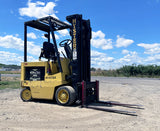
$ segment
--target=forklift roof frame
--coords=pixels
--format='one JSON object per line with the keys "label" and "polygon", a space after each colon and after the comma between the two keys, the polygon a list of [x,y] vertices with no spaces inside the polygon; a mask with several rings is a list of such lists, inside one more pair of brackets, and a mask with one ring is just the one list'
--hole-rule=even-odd
{"label": "forklift roof frame", "polygon": [[61,66],[59,54],[57,46],[55,37],[54,32],[55,31],[66,29],[70,29],[71,27],[72,26],[68,24],[57,19],[52,17],[53,16],[48,16],[46,17],[45,17],[35,20],[28,21],[24,23],[24,62],[27,62],[27,26],[43,31],[48,33],[48,42],[50,42],[50,33],[51,31],[54,46],[55,46],[56,53],[59,67],[59,71],[62,72],[62,68]]}
{"label": "forklift roof frame", "polygon": [[71,25],[68,24],[57,19],[52,17],[53,16],[46,16],[48,17],[44,17],[36,20],[33,20],[25,22],[25,25],[28,26],[41,30],[46,32],[50,32],[51,30],[49,24],[49,22],[50,20],[53,25],[54,23],[53,28],[54,30],[52,31],[55,31],[65,29],[71,28]]}

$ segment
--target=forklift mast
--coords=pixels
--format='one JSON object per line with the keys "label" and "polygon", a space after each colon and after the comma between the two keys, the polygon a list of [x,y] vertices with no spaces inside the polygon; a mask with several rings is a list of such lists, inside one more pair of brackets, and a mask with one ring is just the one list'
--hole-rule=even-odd
{"label": "forklift mast", "polygon": [[72,45],[72,60],[70,64],[72,68],[72,84],[84,81],[89,82],[91,81],[90,70],[90,45],[91,33],[90,20],[86,20],[82,19],[82,15],[76,14],[75,15],[71,15],[66,17],[66,19],[70,22],[72,26],[71,29]]}

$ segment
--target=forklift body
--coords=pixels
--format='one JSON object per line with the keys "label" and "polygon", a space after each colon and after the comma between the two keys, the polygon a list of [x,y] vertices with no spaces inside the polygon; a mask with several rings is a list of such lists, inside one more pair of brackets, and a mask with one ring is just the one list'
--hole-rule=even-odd
{"label": "forklift body", "polygon": [[[43,62],[25,62],[21,64],[21,73],[26,75],[21,75],[21,86],[24,88],[28,87],[31,91],[32,98],[43,99],[53,99],[55,90],[55,86],[56,87],[68,84],[68,83],[70,83],[65,80],[65,76],[69,74],[69,70],[66,68],[64,67],[67,67],[62,65],[67,65],[68,65],[69,61],[66,59],[62,59],[64,60],[61,60],[63,72],[58,72],[56,63],[49,62],[49,63],[45,61]],[[48,73],[48,70],[46,70],[50,68],[50,73]]]}
{"label": "forklift body", "polygon": [[[32,99],[49,99],[51,100],[55,98],[58,104],[65,105],[69,105],[73,104],[77,100],[82,101],[82,80],[89,84],[91,83],[90,78],[90,49],[91,29],[89,20],[83,20],[81,15],[76,14],[76,15],[67,16],[66,18],[70,24],[65,23],[61,21],[50,16],[42,18],[35,20],[25,22],[24,27],[24,62],[21,63],[21,86],[23,90],[21,92],[21,97],[23,101],[28,101]],[[49,39],[43,43],[43,47],[38,62],[28,62],[27,59],[27,26],[46,32],[45,36]],[[69,29],[71,40],[66,39],[66,40],[61,41],[59,45],[64,48],[66,57],[63,52],[64,58],[60,57],[60,53],[59,53],[56,41],[55,35],[55,31],[63,30],[64,29]],[[88,91],[91,93],[87,93],[93,96],[94,101],[96,97],[95,95],[96,83],[92,81],[92,86]],[[45,61],[41,61],[41,57],[48,59]],[[51,34],[52,38],[49,38]]]}

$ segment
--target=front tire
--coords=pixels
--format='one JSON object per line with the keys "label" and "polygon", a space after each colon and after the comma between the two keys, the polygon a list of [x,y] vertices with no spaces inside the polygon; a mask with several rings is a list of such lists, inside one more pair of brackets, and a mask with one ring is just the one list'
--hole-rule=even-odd
{"label": "front tire", "polygon": [[64,87],[59,87],[56,92],[55,98],[58,104],[61,105],[68,105],[66,106],[71,105],[75,102],[76,98],[76,93],[73,87],[69,86],[62,86]]}
{"label": "front tire", "polygon": [[33,99],[32,98],[32,97],[30,89],[26,88],[22,89],[22,90],[20,94],[21,99],[25,102],[27,102]]}

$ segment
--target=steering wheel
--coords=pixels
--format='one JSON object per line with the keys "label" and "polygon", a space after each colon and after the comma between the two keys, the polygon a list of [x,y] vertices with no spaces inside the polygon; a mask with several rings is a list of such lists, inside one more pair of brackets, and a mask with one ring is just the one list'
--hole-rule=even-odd
{"label": "steering wheel", "polygon": [[60,47],[64,47],[66,44],[69,45],[73,42],[69,39],[64,39],[66,40],[61,41],[59,44]]}

